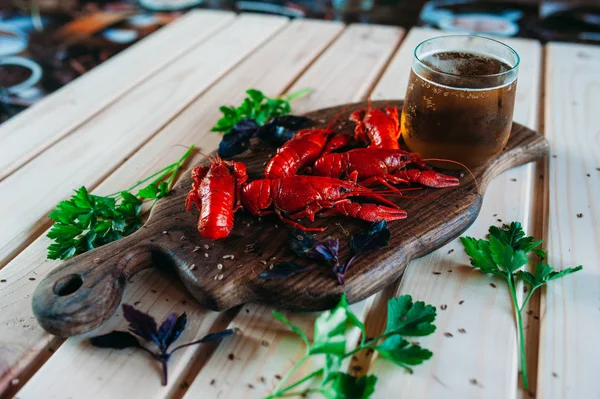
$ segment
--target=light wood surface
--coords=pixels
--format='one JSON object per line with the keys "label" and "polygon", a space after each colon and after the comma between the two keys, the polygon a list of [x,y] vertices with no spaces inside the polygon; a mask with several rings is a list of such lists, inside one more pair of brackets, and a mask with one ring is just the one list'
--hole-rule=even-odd
{"label": "light wood surface", "polygon": [[[108,194],[129,185],[154,172],[157,164],[167,164],[178,159],[184,149],[176,144],[195,144],[204,149],[204,132],[208,132],[219,116],[218,106],[228,102],[241,102],[246,88],[257,87],[273,95],[284,92],[286,88],[330,43],[343,29],[342,24],[299,19],[291,23],[196,100],[96,188],[95,193]],[[42,392],[51,397],[61,398],[67,393],[74,398],[86,397],[89,391],[105,397],[116,398],[134,392],[141,395],[164,395],[181,389],[190,367],[199,367],[207,356],[202,346],[188,348],[170,362],[170,385],[162,390],[153,364],[144,353],[135,353],[125,359],[121,351],[94,350],[78,337],[67,341],[27,386],[19,393],[20,397],[36,397]],[[168,281],[160,283],[163,276],[157,271],[147,271],[140,279],[136,278],[134,288],[124,299],[124,303],[142,302],[138,306],[155,313],[155,304],[161,304],[157,319],[170,311],[186,311],[190,319],[202,322],[204,327],[198,331],[191,325],[180,341],[193,340],[192,335],[200,336],[209,329],[223,328],[221,320],[229,321],[235,312],[225,313],[220,319],[199,307],[185,293],[180,284]],[[0,276],[10,282],[28,280],[4,272],[24,269],[35,260],[38,266],[35,271],[38,275],[46,275],[51,269],[45,259],[48,239],[42,236],[0,272]],[[51,339],[39,326],[32,324],[34,331],[21,332],[7,340],[6,348],[18,347],[25,349],[41,338],[42,342]],[[31,314],[30,298],[11,305],[8,320],[14,320],[21,314]],[[127,329],[119,311],[107,324],[90,335],[100,334],[115,329]],[[98,376],[88,385],[71,384],[73,372]],[[36,282],[32,282],[17,294],[13,293],[10,297],[29,297]],[[72,355],[76,350],[86,354],[73,363]],[[262,68],[266,59],[274,60],[269,71]],[[0,336],[5,333],[1,330],[5,313],[0,313]],[[206,136],[221,139],[218,134],[209,132]],[[188,304],[182,307],[178,298],[186,300]],[[129,381],[128,376],[133,372],[137,377]],[[295,40],[296,46],[289,48],[290,40]],[[17,358],[23,353],[14,353],[12,357]],[[160,302],[164,296],[170,303]],[[59,262],[49,262],[54,268]],[[41,351],[36,345],[31,351]],[[279,57],[284,51],[288,57]]]}
{"label": "light wood surface", "polygon": [[[404,98],[413,48],[423,39],[443,33],[429,29],[412,29],[396,53],[402,34],[397,28],[282,19],[206,11],[195,11],[102,65],[0,127],[0,268],[0,336],[0,398],[101,398],[142,397],[165,398],[260,398],[268,394],[281,376],[302,356],[303,345],[290,331],[271,317],[271,308],[248,303],[237,311],[215,314],[195,305],[175,278],[151,270],[137,276],[124,299],[160,318],[172,311],[187,311],[191,322],[180,343],[229,326],[242,327],[242,334],[216,345],[189,348],[172,358],[169,386],[161,388],[158,367],[145,353],[93,349],[80,336],[63,341],[41,331],[30,310],[33,288],[58,262],[44,260],[49,241],[44,235],[49,209],[83,183],[100,195],[111,193],[136,181],[180,156],[184,146],[193,143],[206,152],[215,148],[221,137],[208,131],[219,116],[218,105],[239,103],[245,90],[253,86],[271,95],[312,86],[313,94],[292,104],[297,113],[371,97],[375,99]],[[530,357],[539,355],[539,371],[531,369],[530,380],[536,398],[599,398],[600,390],[595,383],[599,349],[595,333],[598,329],[599,222],[596,207],[600,163],[598,141],[600,94],[600,47],[550,43],[543,53],[538,42],[506,39],[522,56],[515,121],[546,132],[555,154],[548,170],[531,165],[504,173],[489,186],[481,215],[468,234],[482,237],[489,225],[502,221],[520,220],[539,237],[545,225],[551,264],[558,268],[584,264],[584,271],[552,284],[526,321]],[[457,242],[411,264],[402,281],[353,307],[373,334],[383,325],[387,298],[402,292],[438,305],[437,333],[420,340],[435,356],[409,376],[384,360],[361,357],[354,365],[379,376],[375,398],[531,398],[530,394],[518,388],[515,326],[504,285],[489,286],[490,279],[473,271]],[[311,334],[314,314],[286,314]],[[93,334],[126,327],[119,313]],[[541,318],[541,337],[536,338],[537,316]],[[541,93],[540,80],[545,77],[546,101]]]}
{"label": "light wood surface", "polygon": [[83,123],[129,90],[135,87],[170,63],[177,59],[232,21],[235,14],[227,12],[210,11],[208,12],[192,12],[157,32],[151,40],[143,40],[126,51],[115,56],[3,124],[0,128],[0,181]]}
{"label": "light wood surface", "polygon": [[600,344],[597,333],[600,323],[600,208],[600,47],[552,43],[547,46],[546,69],[545,132],[552,145],[548,174],[550,189],[547,213],[548,221],[546,234],[549,251],[548,263],[558,269],[583,264],[583,271],[563,279],[550,283],[542,300],[538,382],[538,394],[544,398],[600,398],[598,379]]}
{"label": "light wood surface", "polygon": [[[393,394],[402,397],[435,398],[454,396],[464,398],[511,398],[517,395],[517,361],[516,332],[509,294],[505,284],[473,270],[460,242],[456,240],[428,256],[412,262],[407,268],[395,295],[407,294],[438,306],[437,333],[419,340],[423,346],[435,352],[432,360],[416,368],[413,375],[398,372],[397,368],[384,360],[375,361],[371,370],[382,377],[374,398],[387,398]],[[463,234],[479,238],[485,236],[490,225],[500,225],[499,219],[505,222],[522,221],[526,230],[530,230],[527,217],[531,207],[532,165],[527,165],[506,172],[492,181],[486,192],[481,213],[471,228]],[[536,130],[538,118],[538,101],[540,95],[541,47],[536,41],[512,39],[503,41],[515,48],[522,58],[517,91],[514,120]],[[439,31],[413,28],[374,92],[374,98],[387,98],[404,95],[407,85],[407,79],[398,82],[401,76],[408,76],[414,47],[423,40],[440,35]],[[385,301],[378,301],[383,306],[374,308],[385,318]],[[458,332],[462,327],[467,333]],[[495,289],[488,283],[495,283]],[[446,331],[453,337],[446,337]]]}
{"label": "light wood surface", "polygon": [[[275,374],[283,376],[304,353],[304,344],[288,329],[273,318],[269,307],[256,305],[245,305],[229,327],[239,327],[243,332],[241,336],[223,342],[190,386],[185,398],[194,398],[207,393],[210,397],[233,398],[260,398],[266,396],[278,382]],[[342,103],[365,98],[378,75],[372,71],[383,67],[403,35],[403,31],[396,28],[358,25],[350,25],[339,38],[292,87],[292,91],[305,87],[326,88],[317,91],[328,99],[328,104]],[[312,313],[296,313],[286,312],[285,315],[311,335],[313,331],[311,327],[316,315]],[[295,112],[306,112],[321,101],[315,97],[315,103],[301,99],[293,105]],[[368,301],[363,301],[352,306],[359,315]],[[350,74],[353,82],[361,82],[356,85],[351,84],[344,78]],[[304,372],[316,363],[307,362]],[[234,361],[229,360],[229,353],[234,353]],[[262,384],[261,376],[266,380]]]}
{"label": "light wood surface", "polygon": [[[32,241],[50,222],[46,215],[60,200],[69,196],[75,188],[85,185],[92,189],[189,103],[278,30],[283,27],[287,19],[279,17],[245,15],[238,18],[225,29],[213,36],[211,40],[198,46],[163,71],[144,82],[109,106],[91,120],[0,183],[0,191],[4,193],[0,198],[0,266],[5,264],[26,244]],[[36,185],[20,183],[24,181],[36,181]],[[35,195],[44,191],[47,195]]]}

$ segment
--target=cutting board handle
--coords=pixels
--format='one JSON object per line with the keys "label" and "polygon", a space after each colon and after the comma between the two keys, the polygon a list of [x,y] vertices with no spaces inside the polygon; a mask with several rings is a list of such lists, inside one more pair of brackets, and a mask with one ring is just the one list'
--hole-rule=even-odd
{"label": "cutting board handle", "polygon": [[[52,272],[39,284],[34,293],[32,307],[38,321],[44,329],[53,334],[61,336],[73,335],[96,328],[112,315],[121,302],[122,295],[127,279],[142,270],[152,266],[152,248],[147,245],[136,245],[130,246],[124,245],[119,248],[129,248],[124,252],[114,252],[106,259],[101,259],[97,251],[88,252],[64,263]],[[135,234],[124,239],[132,244],[137,241]],[[103,250],[103,254],[110,253]]]}

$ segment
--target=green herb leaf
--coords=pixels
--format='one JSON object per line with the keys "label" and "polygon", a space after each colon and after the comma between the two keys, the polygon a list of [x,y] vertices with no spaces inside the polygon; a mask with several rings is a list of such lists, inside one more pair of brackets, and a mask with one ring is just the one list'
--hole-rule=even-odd
{"label": "green herb leaf", "polygon": [[580,265],[576,267],[568,268],[560,271],[556,271],[549,265],[542,261],[537,264],[535,269],[534,274],[526,271],[518,271],[517,276],[521,278],[528,283],[533,287],[538,287],[552,280],[554,280],[576,272],[584,268]]}
{"label": "green herb leaf", "polygon": [[270,98],[260,91],[255,89],[250,89],[246,91],[247,96],[238,107],[230,106],[222,106],[219,108],[223,115],[211,130],[215,132],[221,132],[226,134],[243,119],[252,119],[260,126],[264,125],[269,120],[276,117],[291,113],[291,108],[290,101],[300,96],[308,93],[311,89],[305,89],[298,92],[283,96],[280,98]]}
{"label": "green herb leaf", "polygon": [[471,256],[471,265],[486,273],[503,276],[506,274],[503,271],[499,269],[491,255],[490,243],[485,240],[478,240],[471,237],[460,237],[460,239],[468,256]]}
{"label": "green herb leaf", "polygon": [[375,386],[377,379],[374,375],[364,376],[356,378],[351,375],[346,373],[339,372],[335,374],[335,378],[332,385],[328,390],[324,391],[324,395],[329,399],[369,399],[375,390]]}
{"label": "green herb leaf", "polygon": [[[521,368],[524,388],[528,389],[527,369],[525,343],[523,336],[523,326],[521,312],[535,290],[549,281],[582,270],[582,265],[556,272],[552,267],[542,261],[538,263],[533,274],[519,269],[527,263],[532,252],[544,259],[547,254],[541,247],[542,241],[526,235],[520,223],[514,222],[509,225],[504,225],[500,228],[491,225],[489,232],[489,241],[476,239],[469,237],[460,237],[466,252],[471,258],[471,264],[482,271],[503,277],[508,285],[510,291],[517,322],[518,340],[520,348]],[[520,306],[518,302],[514,277],[516,276],[531,285],[531,290]]]}
{"label": "green herb leaf", "polygon": [[[66,259],[119,239],[136,231],[142,226],[142,217],[141,213],[142,201],[137,197],[152,199],[159,199],[167,194],[178,170],[192,152],[193,145],[179,161],[163,169],[159,172],[141,181],[128,190],[109,196],[99,196],[89,193],[85,187],[81,187],[67,200],[62,201],[50,212],[49,217],[55,222],[47,236],[54,241],[48,248],[48,259]],[[155,180],[139,191],[138,196],[132,194],[130,191],[156,176]],[[169,178],[168,182],[163,180]]]}
{"label": "green herb leaf", "polygon": [[405,339],[397,335],[393,335],[374,348],[384,357],[392,361],[398,365],[412,372],[412,369],[408,366],[412,366],[420,364],[424,361],[430,359],[433,354],[432,352],[417,345],[411,343]]}
{"label": "green herb leaf", "polygon": [[310,347],[310,342],[308,338],[302,330],[291,322],[282,314],[274,310],[273,309],[272,314],[273,316],[280,321],[289,326],[291,330],[301,337],[301,338],[305,343],[307,347]]}
{"label": "green herb leaf", "polygon": [[491,256],[495,263],[503,268],[507,272],[511,274],[518,269],[527,263],[528,259],[527,254],[523,251],[519,249],[515,250],[509,245],[504,243],[492,235],[489,240],[490,246]]}
{"label": "green herb leaf", "polygon": [[345,353],[346,347],[346,340],[345,333],[348,327],[348,318],[346,310],[342,307],[338,306],[331,311],[327,311],[321,314],[315,321],[313,345],[310,350],[310,354],[326,353],[341,356]]}
{"label": "green herb leaf", "polygon": [[386,334],[397,334],[411,336],[423,336],[428,335],[434,332],[436,327],[432,324],[436,316],[436,308],[421,301],[413,303],[410,295],[399,296],[388,301],[388,318],[386,330]]}

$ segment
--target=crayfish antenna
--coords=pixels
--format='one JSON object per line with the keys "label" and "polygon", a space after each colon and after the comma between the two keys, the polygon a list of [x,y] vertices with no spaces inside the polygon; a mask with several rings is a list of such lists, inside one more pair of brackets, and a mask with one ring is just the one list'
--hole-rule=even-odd
{"label": "crayfish antenna", "polygon": [[456,164],[464,168],[470,175],[472,177],[476,187],[478,194],[479,192],[479,186],[476,178],[472,171],[465,165],[464,164],[460,162],[447,159],[432,158],[428,158],[426,159],[422,159],[420,160],[424,162],[431,161],[445,162],[448,163]]}
{"label": "crayfish antenna", "polygon": [[325,129],[326,130],[331,130],[331,128],[333,125],[341,116],[348,108],[350,105],[351,104],[347,104],[339,111],[333,119],[327,126]]}

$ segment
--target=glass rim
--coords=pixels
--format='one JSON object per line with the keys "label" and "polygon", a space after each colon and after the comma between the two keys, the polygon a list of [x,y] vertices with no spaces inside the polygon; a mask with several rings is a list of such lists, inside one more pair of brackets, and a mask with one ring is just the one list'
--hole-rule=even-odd
{"label": "glass rim", "polygon": [[[413,54],[415,59],[420,65],[429,70],[436,73],[448,76],[464,78],[489,78],[500,77],[510,73],[516,70],[520,64],[521,59],[518,53],[510,46],[498,40],[483,36],[464,34],[459,35],[452,35],[438,36],[424,40],[415,47]],[[503,72],[494,74],[480,75],[472,75],[468,76],[450,73],[437,70],[430,67],[421,60],[417,54],[418,49],[423,45],[431,41],[443,38],[457,38],[457,37],[481,39],[494,42],[508,49],[510,52],[516,56],[516,63],[509,69]]]}

